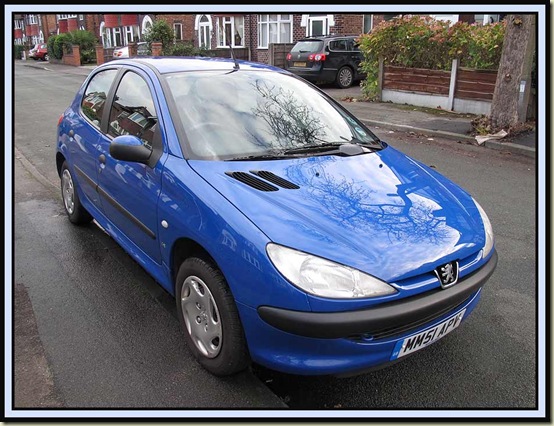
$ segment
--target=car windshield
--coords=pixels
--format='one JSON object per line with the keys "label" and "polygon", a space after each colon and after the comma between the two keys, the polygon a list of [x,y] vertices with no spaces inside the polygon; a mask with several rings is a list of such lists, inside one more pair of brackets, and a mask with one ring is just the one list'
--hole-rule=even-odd
{"label": "car windshield", "polygon": [[182,142],[192,159],[220,160],[275,155],[282,155],[287,151],[332,144],[357,143],[380,147],[378,139],[357,120],[325,97],[323,93],[295,77],[275,72],[242,70],[234,72],[213,71],[174,73],[165,76],[175,103],[178,116],[182,124],[186,140]]}
{"label": "car windshield", "polygon": [[311,40],[307,41],[300,41],[292,48],[291,53],[314,53],[321,52],[323,47],[323,41],[317,40]]}

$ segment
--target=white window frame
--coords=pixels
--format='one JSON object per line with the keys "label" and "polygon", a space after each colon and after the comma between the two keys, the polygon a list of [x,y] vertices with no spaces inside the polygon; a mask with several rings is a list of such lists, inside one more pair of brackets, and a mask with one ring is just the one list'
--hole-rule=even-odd
{"label": "white window frame", "polygon": [[241,44],[239,45],[235,43],[235,33],[237,29],[235,23],[235,16],[222,16],[217,18],[216,22],[217,36],[217,43],[218,48],[228,48],[228,40],[226,40],[226,35],[225,26],[228,25],[231,27],[231,46],[234,47],[241,48],[245,46],[244,37],[244,16],[241,17],[243,21],[242,30],[242,34],[238,33],[241,38]]}
{"label": "white window frame", "polygon": [[102,41],[102,45],[106,48],[110,48],[112,47],[111,30],[105,27],[105,23],[103,20],[100,25],[100,37]]}
{"label": "white window frame", "polygon": [[27,22],[29,25],[38,24],[38,22],[37,15],[32,14],[28,14],[30,15],[27,15]]}
{"label": "white window frame", "polygon": [[148,29],[148,28],[152,27],[153,23],[152,18],[148,15],[147,15],[143,18],[141,28],[142,26],[141,33],[144,35]]}
{"label": "white window frame", "polygon": [[[183,24],[181,23],[174,23],[173,25],[174,39],[177,41],[182,41],[183,39]],[[176,29],[179,28],[178,30]]]}
{"label": "white window frame", "polygon": [[364,32],[365,34],[366,23],[366,19],[369,19],[369,28],[367,32],[368,32],[372,31],[373,27],[373,14],[364,14],[363,17],[363,26]]}
{"label": "white window frame", "polygon": [[[290,17],[287,19],[282,18],[283,14],[277,14],[277,20],[270,20],[271,14],[259,14],[258,17],[258,34],[257,49],[268,49],[270,41],[270,30],[271,24],[276,24],[277,32],[277,43],[292,43],[293,39],[293,14],[284,14]],[[289,40],[281,40],[281,26],[290,24]],[[262,32],[266,37],[267,42],[265,46],[262,42]]]}
{"label": "white window frame", "polygon": [[449,26],[453,26],[459,19],[459,15],[455,14],[436,14],[432,15],[429,15],[436,20],[447,22],[449,23]]}
{"label": "white window frame", "polygon": [[126,45],[130,43],[134,42],[135,36],[137,32],[137,29],[133,26],[125,26],[121,28],[123,28],[125,36],[124,40],[126,44]]}
{"label": "white window frame", "polygon": [[308,21],[306,29],[306,36],[312,36],[313,34],[312,30],[312,26],[314,22],[322,22],[323,34],[321,35],[329,35],[330,31],[329,19],[327,15],[324,15],[320,16],[310,16],[308,17]]}
{"label": "white window frame", "polygon": [[22,20],[17,19],[15,20],[14,21],[14,29],[23,29],[24,27],[24,21]]}
{"label": "white window frame", "polygon": [[[124,46],[123,41],[124,41],[122,32],[120,27],[116,27],[112,28],[112,33],[111,35],[113,43],[113,47],[117,47]],[[121,41],[121,44],[118,45],[117,41],[118,39],[118,34]]]}
{"label": "white window frame", "polygon": [[[211,49],[211,36],[213,29],[213,25],[212,20],[210,15],[205,14],[203,15],[196,15],[195,22],[195,31],[197,31],[198,43],[198,47],[202,47],[202,41],[203,37],[206,41],[206,44],[204,46],[205,49]],[[203,16],[208,19],[206,21],[202,21]]]}

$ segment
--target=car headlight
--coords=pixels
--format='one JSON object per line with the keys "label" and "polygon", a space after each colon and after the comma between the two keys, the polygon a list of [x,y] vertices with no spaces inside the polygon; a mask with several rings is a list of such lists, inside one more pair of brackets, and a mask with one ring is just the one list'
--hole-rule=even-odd
{"label": "car headlight", "polygon": [[397,293],[393,287],[378,279],[355,269],[309,254],[272,243],[269,243],[266,248],[269,258],[281,274],[294,285],[307,292],[314,295],[329,298],[364,298],[382,296]]}
{"label": "car headlight", "polygon": [[474,198],[473,200],[481,216],[484,227],[486,239],[485,241],[485,245],[483,249],[483,257],[486,257],[491,251],[493,247],[494,243],[494,237],[492,227],[489,219],[487,215],[483,209],[477,201]]}

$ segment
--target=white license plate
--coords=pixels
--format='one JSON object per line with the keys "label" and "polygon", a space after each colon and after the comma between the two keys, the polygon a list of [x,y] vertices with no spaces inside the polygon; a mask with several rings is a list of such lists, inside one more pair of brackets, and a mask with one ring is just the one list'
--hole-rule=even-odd
{"label": "white license plate", "polygon": [[409,354],[421,349],[433,343],[448,334],[459,326],[465,313],[466,309],[465,309],[432,328],[412,336],[406,338],[398,342],[397,343],[390,359],[393,360]]}

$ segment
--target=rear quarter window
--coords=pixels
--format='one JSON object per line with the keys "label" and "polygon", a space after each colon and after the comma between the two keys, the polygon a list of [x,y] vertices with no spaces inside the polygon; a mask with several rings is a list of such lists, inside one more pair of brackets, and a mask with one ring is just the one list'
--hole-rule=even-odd
{"label": "rear quarter window", "polygon": [[346,51],[348,50],[347,45],[347,40],[345,39],[341,39],[337,40],[333,40],[329,42],[329,49],[332,51]]}

